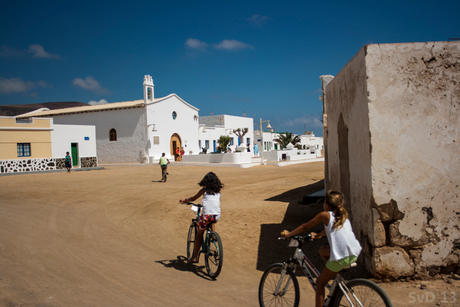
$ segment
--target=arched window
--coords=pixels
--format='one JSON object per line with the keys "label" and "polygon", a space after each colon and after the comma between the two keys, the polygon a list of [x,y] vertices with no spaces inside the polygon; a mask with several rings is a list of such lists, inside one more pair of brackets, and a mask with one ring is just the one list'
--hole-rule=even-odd
{"label": "arched window", "polygon": [[117,141],[117,133],[115,129],[113,127],[110,131],[109,136],[110,141]]}

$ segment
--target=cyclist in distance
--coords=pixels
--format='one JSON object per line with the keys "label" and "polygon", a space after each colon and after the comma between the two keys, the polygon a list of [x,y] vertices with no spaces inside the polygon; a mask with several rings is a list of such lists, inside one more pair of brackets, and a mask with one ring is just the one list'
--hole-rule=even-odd
{"label": "cyclist in distance", "polygon": [[169,175],[169,173],[167,173],[168,162],[169,163],[170,163],[169,158],[168,160],[165,156],[165,153],[162,153],[162,157],[160,158],[159,162],[161,169],[161,175],[163,179],[163,169],[165,169],[167,175]]}
{"label": "cyclist in distance", "polygon": [[203,234],[208,224],[214,222],[211,226],[213,231],[215,231],[215,224],[220,218],[221,213],[220,202],[221,195],[220,191],[224,186],[214,172],[208,172],[198,185],[201,187],[197,194],[192,197],[179,200],[180,203],[187,203],[190,201],[194,201],[203,195],[202,206],[202,211],[198,223],[198,229],[194,246],[194,251],[192,257],[186,262],[191,263],[198,263],[198,254],[201,244],[203,238]]}
{"label": "cyclist in distance", "polygon": [[296,235],[313,227],[322,222],[325,227],[320,233],[311,232],[312,239],[319,239],[326,234],[329,242],[329,246],[322,246],[319,251],[320,256],[327,262],[325,267],[316,281],[316,292],[315,307],[321,307],[324,303],[325,287],[328,282],[336,276],[337,272],[355,262],[361,251],[361,246],[354,234],[349,220],[347,211],[343,208],[344,202],[344,197],[342,193],[335,191],[327,191],[323,207],[324,210],[307,223],[301,225],[291,232],[284,230],[283,236],[287,238]]}

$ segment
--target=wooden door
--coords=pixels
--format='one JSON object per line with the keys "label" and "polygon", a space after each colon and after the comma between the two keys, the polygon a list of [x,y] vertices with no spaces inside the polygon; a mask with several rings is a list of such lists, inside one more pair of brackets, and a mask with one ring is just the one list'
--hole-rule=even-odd
{"label": "wooden door", "polygon": [[175,162],[176,161],[178,160],[178,156],[176,154],[176,150],[178,147],[180,151],[181,147],[181,140],[179,135],[177,134],[173,134],[173,135],[171,138],[170,147],[171,151],[171,155],[175,156],[174,157]]}

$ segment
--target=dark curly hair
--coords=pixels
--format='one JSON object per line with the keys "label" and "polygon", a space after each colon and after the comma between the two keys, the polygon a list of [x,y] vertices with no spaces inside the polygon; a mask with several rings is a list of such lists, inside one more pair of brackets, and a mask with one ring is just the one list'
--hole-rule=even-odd
{"label": "dark curly hair", "polygon": [[208,194],[215,195],[216,193],[220,193],[220,191],[223,187],[223,185],[215,173],[211,172],[208,172],[204,177],[198,185],[204,188],[206,193]]}

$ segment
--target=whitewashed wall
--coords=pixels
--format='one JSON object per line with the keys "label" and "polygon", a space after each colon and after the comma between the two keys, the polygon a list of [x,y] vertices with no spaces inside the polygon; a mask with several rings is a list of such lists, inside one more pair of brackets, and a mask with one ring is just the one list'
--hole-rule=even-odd
{"label": "whitewashed wall", "polygon": [[[456,250],[460,237],[459,180],[460,168],[459,141],[460,125],[459,121],[460,95],[460,42],[429,42],[421,43],[370,45],[363,47],[357,54],[326,87],[326,123],[328,171],[326,180],[329,184],[328,188],[347,190],[353,215],[353,227],[364,247],[363,254],[366,267],[376,275],[397,278],[408,276],[424,278],[437,273],[458,270],[459,256]],[[348,150],[349,155],[345,162],[342,154]],[[349,187],[344,186],[347,175]]]}
{"label": "whitewashed wall", "polygon": [[[233,152],[235,151],[238,146],[238,136],[231,131],[241,128],[248,128],[248,132],[244,135],[242,144],[243,143],[247,145],[247,141],[249,138],[249,143],[253,144],[253,120],[252,118],[227,115],[217,115],[215,116],[208,116],[200,117],[199,139],[201,142],[201,147],[204,148],[207,140],[209,143],[208,152],[214,152],[214,141],[216,149],[218,145],[217,141],[221,135],[232,137],[233,139],[233,145],[229,146]],[[203,126],[205,130],[203,133]],[[252,147],[250,149],[252,152]]]}
{"label": "whitewashed wall", "polygon": [[260,132],[261,131],[257,130],[253,132],[254,136],[254,142],[253,142],[251,150],[253,149],[254,145],[254,143],[258,145],[259,152],[259,156],[262,149],[263,148],[265,148],[265,151],[280,150],[280,145],[276,145],[278,144],[273,140],[278,139],[279,135],[277,132],[271,132],[263,131],[263,138],[264,146],[262,147]]}
{"label": "whitewashed wall", "polygon": [[324,145],[323,138],[321,137],[316,137],[313,135],[301,135],[300,137],[301,141],[300,144],[302,147],[302,149],[304,145],[307,147],[312,147],[316,148],[320,150],[323,150]]}
{"label": "whitewashed wall", "polygon": [[71,143],[78,143],[79,157],[97,157],[96,140],[96,131],[95,126],[81,125],[64,125],[54,124],[51,132],[52,148],[52,158],[65,158],[67,152],[71,152]]}
{"label": "whitewashed wall", "polygon": [[[187,154],[191,151],[196,154],[200,151],[198,147],[198,109],[187,103],[175,94],[172,94],[148,104],[146,108],[147,118],[147,125],[151,124],[155,124],[156,131],[152,131],[152,125],[148,129],[148,137],[147,150],[148,156],[153,158],[154,160],[158,160],[164,152],[169,159],[174,158],[171,154],[170,143],[171,138],[174,134],[178,134],[181,140],[181,145]],[[155,145],[153,140],[155,136],[159,136],[159,144]],[[177,116],[174,121],[172,113],[176,112]]]}
{"label": "whitewashed wall", "polygon": [[[56,124],[92,125],[96,126],[96,139],[98,159],[100,164],[115,163],[132,163],[139,162],[142,154],[147,149],[145,108],[141,107],[140,108],[124,109],[86,113],[55,116],[53,121]],[[112,127],[117,130],[117,141],[109,141],[109,133]]]}

